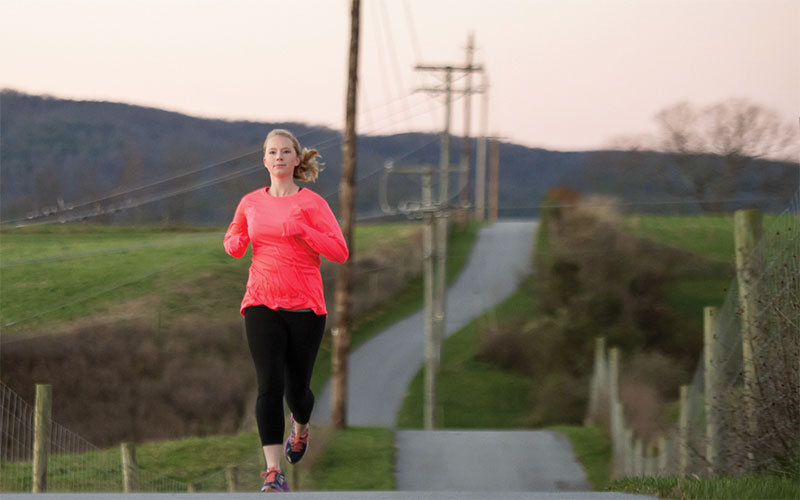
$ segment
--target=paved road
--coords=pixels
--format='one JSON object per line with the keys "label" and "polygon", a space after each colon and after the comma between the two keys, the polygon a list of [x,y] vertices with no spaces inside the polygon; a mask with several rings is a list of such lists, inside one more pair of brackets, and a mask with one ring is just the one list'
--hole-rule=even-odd
{"label": "paved road", "polygon": [[397,431],[396,477],[398,490],[451,491],[586,491],[591,489],[586,480],[583,469],[575,460],[569,441],[558,433],[546,431]]}
{"label": "paved road", "polygon": [[[410,381],[422,365],[424,358],[424,311],[419,311],[380,333],[351,353],[349,361],[350,371],[348,385],[348,424],[356,426],[380,426],[394,428],[396,421],[396,415]],[[483,312],[495,306],[516,290],[520,279],[529,271],[537,221],[504,221],[481,229],[468,264],[449,290],[446,308],[446,336],[454,333]],[[330,422],[330,384],[327,384],[316,403],[312,421],[325,424]]]}

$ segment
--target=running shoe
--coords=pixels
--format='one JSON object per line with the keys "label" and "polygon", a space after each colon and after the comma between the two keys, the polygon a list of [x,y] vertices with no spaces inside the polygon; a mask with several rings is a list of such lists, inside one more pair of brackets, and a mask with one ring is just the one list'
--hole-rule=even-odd
{"label": "running shoe", "polygon": [[264,477],[264,484],[260,491],[263,492],[289,492],[290,488],[283,472],[279,469],[272,467],[267,471],[261,473],[262,477]]}
{"label": "running shoe", "polygon": [[296,434],[294,428],[294,423],[293,414],[290,417],[290,424],[291,432],[285,443],[284,450],[287,461],[292,464],[295,464],[301,460],[305,453],[308,446],[309,432],[310,427],[301,435]]}

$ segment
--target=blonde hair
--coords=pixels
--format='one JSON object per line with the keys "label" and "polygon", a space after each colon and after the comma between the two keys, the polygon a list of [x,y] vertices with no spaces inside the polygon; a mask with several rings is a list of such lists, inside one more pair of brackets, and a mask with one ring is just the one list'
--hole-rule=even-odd
{"label": "blonde hair", "polygon": [[301,160],[297,167],[294,168],[293,178],[298,180],[314,182],[317,178],[323,164],[316,159],[321,157],[316,149],[308,149],[301,146],[297,138],[290,131],[283,129],[274,129],[267,134],[262,149],[264,154],[266,154],[267,143],[272,136],[279,136],[287,138],[292,141],[295,151]]}

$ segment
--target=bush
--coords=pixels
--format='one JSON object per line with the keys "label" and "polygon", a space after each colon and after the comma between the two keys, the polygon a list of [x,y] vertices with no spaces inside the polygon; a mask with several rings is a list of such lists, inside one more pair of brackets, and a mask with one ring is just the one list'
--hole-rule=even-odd
{"label": "bush", "polygon": [[84,328],[72,334],[20,340],[4,345],[0,357],[3,381],[28,402],[33,400],[34,383],[47,383],[53,385],[53,419],[98,446],[108,446],[123,440],[137,441],[236,432],[240,427],[252,390],[254,378],[246,343],[243,339],[241,321],[225,324],[181,324],[169,332],[160,333],[151,326],[132,322],[98,325]]}
{"label": "bush", "polygon": [[532,413],[531,418],[533,426],[541,426],[559,424],[581,424],[585,415],[588,400],[587,379],[575,377],[565,373],[552,373],[542,381],[541,385],[535,387],[531,393]]}

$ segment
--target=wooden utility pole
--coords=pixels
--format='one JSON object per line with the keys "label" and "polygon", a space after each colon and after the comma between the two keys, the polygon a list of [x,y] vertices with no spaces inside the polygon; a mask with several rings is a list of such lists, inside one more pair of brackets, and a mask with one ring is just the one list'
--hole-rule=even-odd
{"label": "wooden utility pole", "polygon": [[433,201],[432,177],[437,168],[431,165],[397,168],[389,161],[386,165],[386,173],[381,183],[380,196],[382,209],[387,213],[395,213],[388,204],[388,177],[390,173],[405,174],[422,174],[422,202],[420,207],[412,209],[406,208],[402,211],[408,214],[420,214],[424,221],[423,246],[423,261],[425,313],[424,317],[425,329],[425,368],[423,412],[425,430],[432,430],[435,426],[436,390],[436,375],[439,364],[439,346],[441,337],[437,329],[441,327],[441,322],[437,320],[439,303],[436,290],[438,283],[438,247],[441,240],[437,237],[438,221],[443,213],[441,207]]}
{"label": "wooden utility pole", "polygon": [[461,207],[467,207],[469,203],[469,195],[468,191],[469,179],[469,170],[471,150],[471,139],[470,135],[471,127],[471,96],[473,91],[472,86],[472,71],[468,70],[472,67],[474,48],[474,37],[471,32],[468,38],[465,68],[468,69],[465,76],[464,103],[464,128],[461,147],[459,166],[459,202]]}
{"label": "wooden utility pole", "polygon": [[436,376],[439,366],[441,343],[445,333],[446,315],[446,284],[448,223],[450,162],[450,133],[452,106],[452,84],[454,72],[469,72],[482,71],[482,67],[469,64],[462,67],[447,65],[416,65],[415,70],[435,72],[444,72],[445,82],[444,88],[425,88],[420,90],[436,93],[445,93],[445,112],[444,129],[441,136],[440,163],[439,210],[433,215],[434,265],[432,321],[433,325],[432,338],[426,363],[425,425],[427,429],[435,429],[436,383]]}
{"label": "wooden utility pole", "polygon": [[422,205],[425,224],[423,246],[424,268],[425,330],[426,334],[425,349],[425,363],[426,369],[425,373],[424,402],[424,429],[431,430],[435,425],[436,381],[435,373],[438,369],[438,349],[436,343],[436,326],[434,307],[434,275],[435,271],[434,260],[434,246],[436,229],[434,223],[432,184],[432,169],[423,173],[422,190]]}
{"label": "wooden utility pole", "polygon": [[488,78],[486,72],[482,72],[482,91],[480,125],[481,129],[477,144],[476,161],[475,202],[474,207],[476,220],[482,221],[485,217],[486,173],[486,147],[488,124]]}
{"label": "wooden utility pole", "polygon": [[350,342],[351,318],[352,264],[354,257],[353,233],[355,219],[354,215],[356,156],[356,106],[359,34],[360,0],[351,0],[351,20],[350,43],[348,62],[348,83],[346,101],[346,116],[344,136],[342,146],[342,170],[340,184],[340,224],[350,255],[347,261],[339,266],[336,287],[335,299],[336,325],[333,331],[332,368],[332,399],[331,417],[334,428],[341,429],[347,426],[347,411],[348,359]]}
{"label": "wooden utility pole", "polygon": [[499,139],[495,138],[492,138],[490,144],[490,166],[488,202],[488,210],[489,214],[488,217],[490,221],[496,221],[498,217],[499,173]]}

